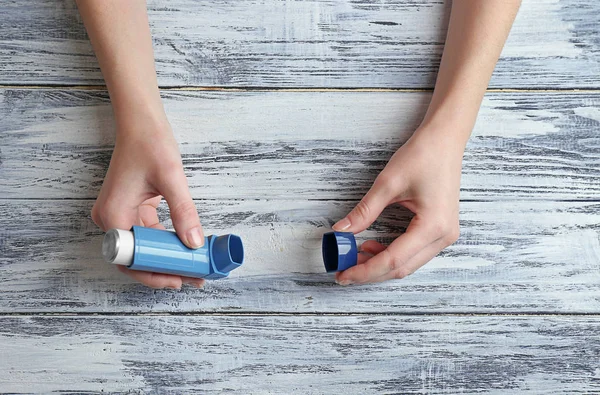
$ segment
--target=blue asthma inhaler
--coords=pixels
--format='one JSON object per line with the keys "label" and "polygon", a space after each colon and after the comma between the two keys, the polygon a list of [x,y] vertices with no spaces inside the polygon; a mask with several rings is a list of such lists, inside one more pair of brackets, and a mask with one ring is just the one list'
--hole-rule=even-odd
{"label": "blue asthma inhaler", "polygon": [[244,253],[241,237],[231,234],[216,236],[212,235],[206,237],[203,247],[196,249],[191,249],[185,246],[174,232],[137,226],[133,226],[131,230],[110,229],[105,235],[102,246],[102,254],[107,262],[128,267],[129,269],[179,275],[189,277],[212,279],[227,277],[231,271],[243,265]]}
{"label": "blue asthma inhaler", "polygon": [[358,251],[356,241],[353,233],[349,232],[328,232],[323,235],[322,244],[322,252],[325,268],[327,272],[337,272],[345,270],[357,264],[358,256]]}

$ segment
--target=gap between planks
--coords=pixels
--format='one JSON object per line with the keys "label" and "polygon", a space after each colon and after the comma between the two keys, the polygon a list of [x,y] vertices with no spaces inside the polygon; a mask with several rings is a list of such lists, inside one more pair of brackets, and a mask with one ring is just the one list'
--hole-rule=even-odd
{"label": "gap between planks", "polygon": [[[393,88],[365,87],[355,88],[342,88],[338,87],[334,88],[326,87],[297,88],[281,87],[250,86],[244,87],[211,86],[159,86],[160,91],[213,91],[236,92],[400,92],[404,93],[427,92],[433,92],[433,88],[405,88],[401,87]],[[600,88],[580,88],[574,87],[552,88],[537,88],[533,87],[517,88],[508,87],[506,88],[488,88],[485,92],[490,93],[506,92],[507,93],[526,93],[530,92],[537,93],[596,93],[600,92]],[[107,91],[106,85],[73,85],[51,84],[38,85],[0,84],[0,89],[43,90],[67,90]]]}
{"label": "gap between planks", "polygon": [[[236,202],[259,201],[271,201],[276,202],[295,201],[299,199],[285,197],[283,198],[267,198],[263,199],[257,198],[242,198],[238,199],[230,198],[193,198],[194,202],[216,201],[223,202]],[[0,197],[0,202],[29,201],[94,201],[97,199],[92,197],[86,198],[70,197],[58,198],[54,197],[42,198],[36,198],[32,197],[28,198],[16,197]],[[596,199],[591,198],[585,199],[571,199],[549,198],[539,199],[527,199],[526,201],[531,203],[540,202],[575,203],[600,203],[600,198]],[[497,202],[520,201],[523,199],[513,198],[504,198],[496,199],[492,198],[486,199],[470,199],[460,199],[459,203],[484,203]],[[312,202],[331,202],[336,203],[353,202],[358,203],[359,199],[352,199],[336,198],[326,199],[304,198],[303,201]]]}
{"label": "gap between planks", "polygon": [[54,317],[91,317],[95,316],[102,317],[106,316],[109,317],[117,316],[130,317],[136,316],[145,317],[168,317],[173,316],[188,317],[202,317],[206,316],[217,317],[229,317],[233,316],[248,317],[287,316],[295,317],[299,316],[316,317],[347,317],[360,316],[419,317],[557,317],[561,316],[572,317],[577,317],[581,316],[590,317],[596,317],[600,318],[600,313],[596,312],[540,312],[530,311],[508,312],[388,312],[355,312],[349,313],[327,312],[302,312],[254,311],[238,312],[234,311],[206,312],[197,311],[181,312],[108,312],[104,311],[92,312],[4,312],[0,313],[0,319],[11,317],[49,316]]}

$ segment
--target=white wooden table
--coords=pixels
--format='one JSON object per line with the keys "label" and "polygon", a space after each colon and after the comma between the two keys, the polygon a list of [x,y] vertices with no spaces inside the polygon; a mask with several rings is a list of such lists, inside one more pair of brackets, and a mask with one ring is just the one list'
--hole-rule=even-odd
{"label": "white wooden table", "polygon": [[[443,45],[450,6],[439,0],[304,0],[151,1],[149,5],[159,76],[166,109],[180,143],[186,172],[207,233],[235,232],[244,237],[247,263],[229,279],[209,283],[204,290],[156,291],[134,283],[100,260],[101,235],[89,215],[109,162],[114,136],[111,108],[97,64],[72,0],[3,1],[0,23],[0,392],[132,393],[489,393],[600,393],[600,3],[596,0],[525,0],[491,84],[465,157],[461,199],[461,236],[458,242],[408,279],[376,285],[342,288],[322,271],[320,236],[361,198],[387,160],[416,127],[426,109]],[[408,212],[390,208],[360,239],[375,237],[387,242],[407,225]]]}

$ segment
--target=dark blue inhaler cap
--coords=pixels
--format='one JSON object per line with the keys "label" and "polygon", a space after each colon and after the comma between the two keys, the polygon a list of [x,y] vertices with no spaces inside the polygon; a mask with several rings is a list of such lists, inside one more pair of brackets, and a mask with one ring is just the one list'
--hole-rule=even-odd
{"label": "dark blue inhaler cap", "polygon": [[345,270],[357,264],[358,251],[354,234],[350,232],[328,232],[323,235],[322,244],[322,251],[325,268],[327,272],[336,272]]}

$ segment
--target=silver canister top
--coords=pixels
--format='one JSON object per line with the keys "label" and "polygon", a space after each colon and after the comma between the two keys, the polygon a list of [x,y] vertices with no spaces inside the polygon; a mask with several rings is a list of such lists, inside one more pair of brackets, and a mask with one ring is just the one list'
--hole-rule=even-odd
{"label": "silver canister top", "polygon": [[111,229],[105,234],[102,245],[102,254],[106,262],[115,264],[128,266],[132,264],[134,255],[134,236],[132,231],[116,229]]}

